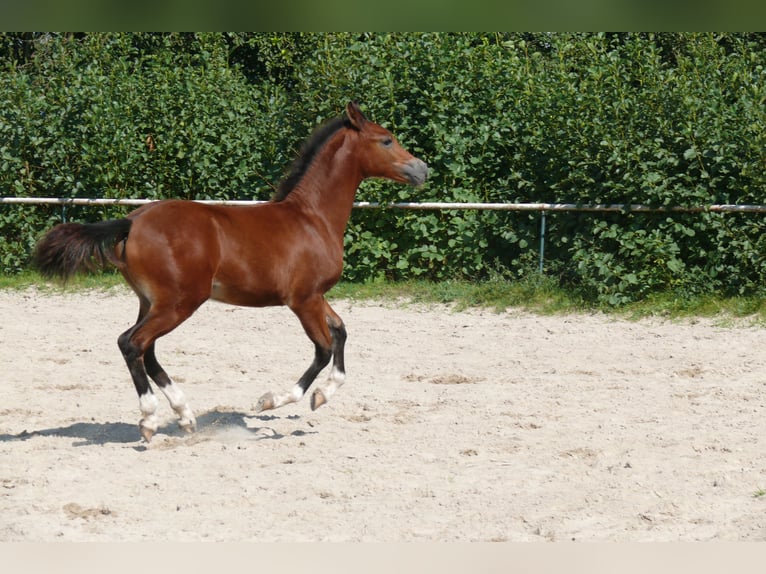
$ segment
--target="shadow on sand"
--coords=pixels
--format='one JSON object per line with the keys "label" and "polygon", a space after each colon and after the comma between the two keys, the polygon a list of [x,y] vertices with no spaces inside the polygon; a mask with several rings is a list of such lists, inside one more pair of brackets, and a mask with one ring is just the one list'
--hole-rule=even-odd
{"label": "shadow on sand", "polygon": [[[192,434],[185,433],[171,420],[158,430],[158,434],[163,434],[174,438],[195,437],[199,440],[209,440],[219,433],[235,433],[244,440],[282,439],[286,436],[303,436],[317,432],[296,430],[286,435],[281,434],[269,426],[249,426],[247,422],[255,420],[261,422],[278,421],[283,419],[272,415],[262,416],[254,416],[248,413],[218,409],[197,415],[197,431]],[[137,424],[132,424],[121,422],[80,422],[67,426],[35,430],[25,430],[18,434],[0,434],[0,443],[29,440],[38,437],[60,437],[76,439],[72,446],[101,446],[109,444],[141,444],[142,442]],[[297,420],[301,418],[296,415],[283,417],[288,420]]]}

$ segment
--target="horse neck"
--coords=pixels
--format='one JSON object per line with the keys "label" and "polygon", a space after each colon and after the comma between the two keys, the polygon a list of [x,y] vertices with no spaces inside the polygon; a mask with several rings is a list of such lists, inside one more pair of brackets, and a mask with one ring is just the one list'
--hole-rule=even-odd
{"label": "horse neck", "polygon": [[356,191],[363,179],[361,167],[353,145],[356,134],[350,130],[342,129],[327,143],[312,163],[310,168],[284,201],[299,205],[303,211],[323,221],[334,235],[342,242],[343,235],[352,210]]}

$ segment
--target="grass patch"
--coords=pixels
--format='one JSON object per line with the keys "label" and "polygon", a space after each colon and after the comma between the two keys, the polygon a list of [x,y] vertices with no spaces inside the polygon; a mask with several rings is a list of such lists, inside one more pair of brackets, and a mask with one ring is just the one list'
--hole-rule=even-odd
{"label": "grass patch", "polygon": [[43,281],[38,274],[30,271],[26,271],[19,274],[9,275],[0,274],[0,289],[7,290],[19,290],[28,288],[32,286],[38,285]]}
{"label": "grass patch", "polygon": [[545,314],[573,312],[585,310],[586,306],[578,296],[555,285],[554,281],[546,277],[537,276],[519,281],[510,281],[499,278],[493,278],[483,281],[454,280],[439,282],[423,281],[355,283],[341,283],[332,289],[329,296],[336,299],[374,300],[404,300],[412,303],[433,304],[453,304],[458,311],[468,308],[490,308],[500,312],[510,308],[519,308]]}
{"label": "grass patch", "polygon": [[118,272],[105,272],[101,273],[76,275],[65,283],[55,280],[44,279],[38,272],[28,270],[16,275],[0,275],[0,289],[9,290],[21,290],[34,287],[43,291],[54,291],[73,292],[91,290],[108,290],[117,286],[125,286],[125,281]]}
{"label": "grass patch", "polygon": [[766,296],[743,296],[723,297],[709,294],[689,296],[682,296],[672,293],[662,293],[653,295],[642,301],[626,305],[619,311],[630,317],[637,318],[656,316],[677,319],[699,317],[713,317],[735,319],[751,319],[758,323],[766,322]]}
{"label": "grass patch", "polygon": [[634,320],[650,317],[658,317],[676,320],[702,317],[719,319],[724,325],[727,321],[746,319],[756,324],[766,323],[766,295],[746,297],[725,297],[713,295],[682,295],[670,292],[652,295],[644,300],[619,307],[610,306],[591,301],[583,297],[577,290],[560,286],[554,278],[532,274],[521,280],[513,281],[502,278],[494,278],[475,282],[458,280],[435,283],[426,281],[355,283],[340,283],[328,295],[335,299],[378,300],[404,300],[409,302],[429,304],[436,303],[453,304],[458,311],[468,308],[490,308],[500,312],[510,308],[516,308],[540,314],[560,314],[582,312],[600,312]]}
{"label": "grass patch", "polygon": [[[472,308],[487,308],[500,312],[513,308],[541,314],[561,314],[581,312],[601,312],[630,319],[657,317],[672,319],[685,319],[699,317],[715,318],[723,322],[745,319],[756,324],[766,324],[766,295],[746,297],[723,297],[712,295],[689,296],[670,292],[655,294],[641,301],[615,308],[602,305],[584,298],[577,290],[560,286],[554,278],[532,273],[520,280],[509,280],[500,276],[481,281],[453,280],[440,282],[418,281],[391,282],[379,281],[360,283],[341,282],[329,292],[328,298],[422,304],[450,304],[457,310]],[[0,275],[0,288],[21,290],[33,287],[42,290],[70,292],[89,290],[108,290],[118,287],[126,287],[121,275],[115,272],[76,276],[65,285],[44,279],[34,271],[26,271],[17,275]]]}

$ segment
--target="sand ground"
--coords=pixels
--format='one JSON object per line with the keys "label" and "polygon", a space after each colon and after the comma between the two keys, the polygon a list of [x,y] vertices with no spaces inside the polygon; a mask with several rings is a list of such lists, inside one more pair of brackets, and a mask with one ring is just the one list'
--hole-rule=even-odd
{"label": "sand ground", "polygon": [[629,320],[600,315],[539,316],[523,312],[457,311],[441,306],[341,301],[332,303],[348,327],[347,382],[327,405],[312,413],[308,400],[257,416],[252,409],[263,392],[288,390],[309,364],[314,350],[294,316],[285,308],[247,309],[210,303],[157,345],[158,358],[185,392],[198,418],[198,433],[186,436],[177,428],[170,406],[161,398],[162,427],[149,445],[140,441],[138,402],[115,339],[137,316],[137,300],[128,290],[72,294],[0,290],[0,541],[138,541],[647,541],[766,540],[766,329],[741,322]]}

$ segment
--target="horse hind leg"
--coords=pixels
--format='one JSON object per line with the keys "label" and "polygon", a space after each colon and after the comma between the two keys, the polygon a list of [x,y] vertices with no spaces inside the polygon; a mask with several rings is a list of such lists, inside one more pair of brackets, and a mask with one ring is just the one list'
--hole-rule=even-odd
{"label": "horse hind leg", "polygon": [[142,416],[139,422],[139,429],[144,439],[149,442],[160,426],[157,415],[158,402],[149,382],[150,375],[163,392],[180,418],[179,423],[184,430],[193,431],[196,425],[196,420],[183,394],[158,363],[154,351],[154,344],[157,338],[171,331],[192,314],[199,305],[187,307],[171,307],[164,311],[156,306],[149,309],[142,308],[139,314],[139,321],[130,329],[121,334],[117,341],[129,370],[139,397],[139,405]]}
{"label": "horse hind leg", "polygon": [[144,355],[144,361],[147,372],[151,379],[156,383],[167,399],[173,409],[179,417],[178,423],[181,429],[188,433],[193,433],[196,429],[196,419],[189,405],[183,392],[177,384],[168,375],[158,362],[155,355],[155,344],[153,343],[147,350]]}
{"label": "horse hind leg", "polygon": [[159,426],[157,415],[158,401],[152,390],[144,364],[143,354],[140,349],[131,343],[131,337],[138,324],[121,334],[118,340],[118,344],[127,365],[136,390],[139,397],[139,406],[142,416],[139,422],[139,429],[145,441],[149,442]]}

